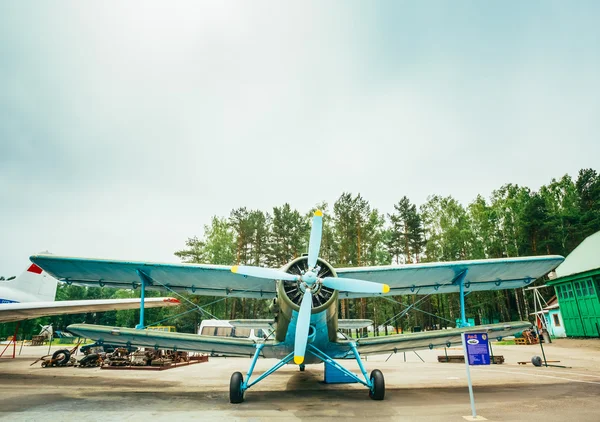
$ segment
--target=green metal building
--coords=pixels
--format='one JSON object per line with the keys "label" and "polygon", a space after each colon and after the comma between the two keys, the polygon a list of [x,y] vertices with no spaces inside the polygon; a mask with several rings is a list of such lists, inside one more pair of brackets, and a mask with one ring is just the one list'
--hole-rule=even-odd
{"label": "green metal building", "polygon": [[565,260],[556,270],[556,278],[546,283],[555,287],[561,313],[567,337],[600,337],[600,232],[597,232],[584,240]]}

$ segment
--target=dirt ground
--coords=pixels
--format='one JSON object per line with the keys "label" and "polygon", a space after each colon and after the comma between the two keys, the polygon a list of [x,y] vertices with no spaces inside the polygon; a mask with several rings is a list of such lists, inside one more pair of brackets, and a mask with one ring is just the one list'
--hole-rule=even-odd
{"label": "dirt ground", "polygon": [[[323,365],[308,366],[305,372],[299,372],[296,366],[289,364],[247,391],[244,404],[233,405],[228,402],[229,379],[233,371],[247,372],[250,360],[246,358],[210,358],[209,362],[164,371],[102,370],[98,368],[41,368],[38,364],[30,366],[36,357],[46,354],[48,347],[24,347],[20,356],[15,359],[0,359],[0,418],[14,421],[35,420],[86,421],[145,421],[149,420],[258,421],[330,420],[334,418],[403,421],[460,421],[471,413],[464,364],[438,363],[437,356],[445,354],[443,349],[368,358],[365,364],[368,371],[377,368],[384,372],[386,383],[386,397],[384,401],[371,401],[365,387],[358,384],[323,384]],[[545,346],[546,358],[566,367],[534,367],[530,364],[518,365],[519,361],[529,361],[533,355],[541,355],[540,346],[493,346],[494,354],[505,356],[506,364],[471,368],[477,414],[491,421],[543,420],[547,422],[569,420],[576,421],[600,421],[600,339],[582,340],[562,339]],[[277,361],[264,359],[257,363],[253,379],[268,369]],[[359,374],[356,363],[348,360],[340,363]],[[459,348],[448,349],[449,354],[462,354]]]}

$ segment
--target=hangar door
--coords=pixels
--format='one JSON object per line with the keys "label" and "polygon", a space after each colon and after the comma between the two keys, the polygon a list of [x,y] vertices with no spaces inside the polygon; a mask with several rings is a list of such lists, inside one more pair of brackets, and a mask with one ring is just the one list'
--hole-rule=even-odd
{"label": "hangar door", "polygon": [[584,333],[585,336],[594,337],[600,336],[600,327],[598,326],[600,314],[600,305],[595,284],[592,278],[588,278],[572,282],[573,284],[583,326]]}
{"label": "hangar door", "polygon": [[565,325],[565,330],[568,336],[595,337],[600,337],[600,302],[598,298],[598,283],[591,278],[587,278],[565,283],[556,286],[557,295],[559,297],[560,309]]}
{"label": "hangar door", "polygon": [[560,309],[564,321],[566,334],[569,336],[585,336],[578,306],[574,291],[572,282],[568,282],[556,286],[557,295],[559,299]]}

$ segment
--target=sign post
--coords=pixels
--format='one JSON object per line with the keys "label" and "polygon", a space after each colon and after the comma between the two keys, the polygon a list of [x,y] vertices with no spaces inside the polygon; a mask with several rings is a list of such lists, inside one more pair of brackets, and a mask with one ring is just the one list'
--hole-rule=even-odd
{"label": "sign post", "polygon": [[479,420],[484,420],[486,418],[478,417],[476,413],[471,377],[470,374],[470,365],[490,365],[490,357],[488,345],[488,337],[487,333],[473,332],[469,333],[462,333],[462,339],[465,361],[470,400],[472,413],[472,417],[465,417],[465,419],[474,421]]}

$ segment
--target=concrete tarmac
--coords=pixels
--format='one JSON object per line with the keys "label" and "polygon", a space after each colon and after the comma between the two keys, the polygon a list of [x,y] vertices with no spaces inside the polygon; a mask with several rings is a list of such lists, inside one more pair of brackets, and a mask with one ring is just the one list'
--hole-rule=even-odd
{"label": "concrete tarmac", "polygon": [[[377,368],[384,372],[386,383],[385,401],[374,401],[369,398],[367,389],[359,384],[323,384],[323,365],[307,366],[306,371],[301,373],[295,365],[287,365],[246,392],[244,404],[233,405],[227,400],[230,374],[238,370],[245,375],[250,362],[248,358],[210,358],[210,362],[162,371],[104,370],[97,368],[43,368],[30,365],[37,357],[47,353],[48,347],[25,347],[17,359],[0,359],[0,419],[15,421],[31,420],[70,421],[146,421],[150,420],[261,421],[329,420],[342,418],[351,420],[394,421],[463,421],[471,412],[464,364],[437,363],[437,355],[444,355],[444,350],[429,350],[412,353],[369,357],[364,364],[369,372]],[[580,340],[562,339],[545,346],[546,357],[571,368],[544,367],[536,368],[530,364],[518,366],[517,361],[529,361],[533,355],[541,355],[540,346],[493,346],[494,353],[505,357],[506,364],[471,368],[477,414],[491,421],[600,421],[600,339]],[[253,378],[268,370],[277,361],[264,359],[257,363]],[[346,360],[341,363],[358,374],[357,362]],[[459,348],[448,349],[448,354],[462,354]]]}

